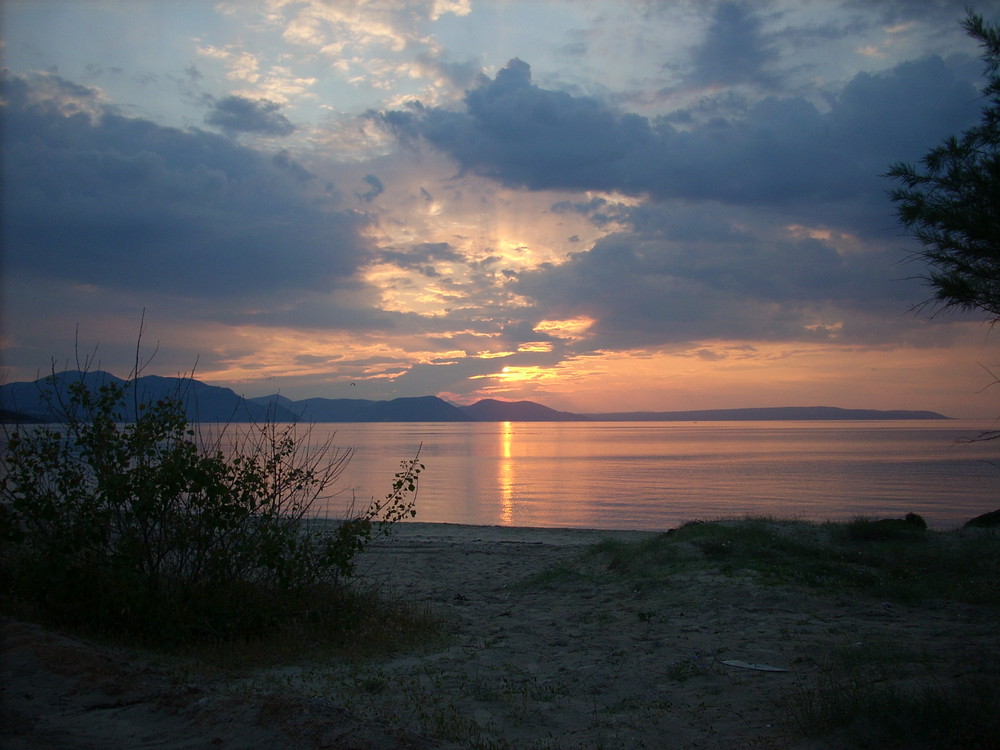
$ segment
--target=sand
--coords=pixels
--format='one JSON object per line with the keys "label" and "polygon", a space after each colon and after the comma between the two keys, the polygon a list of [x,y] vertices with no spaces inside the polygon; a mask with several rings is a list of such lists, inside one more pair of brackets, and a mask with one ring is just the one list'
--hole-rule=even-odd
{"label": "sand", "polygon": [[408,601],[425,605],[444,620],[449,639],[434,647],[357,662],[334,659],[223,677],[165,665],[146,654],[96,644],[9,619],[2,621],[2,695],[0,745],[5,748],[371,748],[819,748],[833,745],[804,737],[794,709],[798,697],[822,680],[834,655],[854,655],[858,673],[881,680],[880,663],[891,658],[893,671],[911,680],[955,679],[975,670],[983,649],[995,651],[998,632],[991,610],[949,603],[914,606],[813,591],[759,586],[750,576],[701,572],[673,576],[664,587],[645,588],[578,559],[586,546],[607,538],[640,539],[643,532],[525,529],[406,523],[391,541],[363,555],[359,569],[365,579]]}

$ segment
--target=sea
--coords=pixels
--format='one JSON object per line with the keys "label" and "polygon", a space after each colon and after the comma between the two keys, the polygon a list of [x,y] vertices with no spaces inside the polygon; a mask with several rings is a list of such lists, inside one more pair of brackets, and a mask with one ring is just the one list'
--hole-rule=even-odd
{"label": "sea", "polygon": [[389,493],[401,462],[417,456],[425,468],[418,479],[414,520],[423,522],[526,527],[611,529],[664,531],[689,521],[762,516],[823,522],[920,514],[932,529],[949,530],[980,514],[1000,508],[1000,441],[969,441],[986,431],[999,429],[996,419],[972,420],[690,422],[529,422],[316,424],[311,428],[310,445],[332,438],[332,445],[354,452],[330,495],[314,506],[315,514],[333,518]]}

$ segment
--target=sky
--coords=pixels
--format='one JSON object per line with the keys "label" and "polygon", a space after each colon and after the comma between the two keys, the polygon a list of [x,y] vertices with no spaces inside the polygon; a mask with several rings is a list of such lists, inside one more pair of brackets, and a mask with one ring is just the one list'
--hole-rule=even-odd
{"label": "sky", "polygon": [[[139,358],[145,374],[186,375],[251,396],[387,399],[431,394],[462,405],[486,398],[535,401],[574,412],[700,409],[799,405],[936,410],[953,417],[992,417],[1000,412],[998,337],[982,316],[935,310],[914,241],[898,227],[885,173],[893,162],[909,161],[979,121],[983,67],[978,46],[960,27],[967,0],[368,0],[5,0],[0,7],[2,227],[0,231],[0,379],[21,382],[81,360],[124,377]],[[1000,21],[1000,2],[973,3],[988,20]]]}

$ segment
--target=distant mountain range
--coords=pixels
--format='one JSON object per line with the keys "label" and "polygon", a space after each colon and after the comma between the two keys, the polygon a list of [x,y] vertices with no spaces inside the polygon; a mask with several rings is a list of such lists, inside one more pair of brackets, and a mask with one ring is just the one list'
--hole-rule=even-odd
{"label": "distant mountain range", "polygon": [[484,399],[469,406],[458,407],[476,421],[587,421],[589,417],[579,414],[557,411],[537,403],[528,401],[504,402],[491,399]]}
{"label": "distant mountain range", "polygon": [[589,414],[585,415],[588,419],[612,421],[753,421],[776,420],[883,420],[950,419],[944,415],[931,411],[852,409],[823,406],[812,406],[808,407],[772,407],[656,412],[622,412]]}
{"label": "distant mountain range", "polygon": [[166,397],[179,397],[185,401],[187,418],[192,422],[240,422],[295,421],[295,415],[282,409],[270,414],[267,408],[243,398],[230,389],[208,385],[196,380],[174,377],[144,376],[132,381],[126,381],[104,371],[66,371],[31,382],[16,382],[0,386],[0,410],[3,421],[61,421],[59,403],[67,404],[69,400],[68,385],[82,381],[92,392],[105,384],[116,384],[127,388],[125,404],[150,402]]}
{"label": "distant mountain range", "polygon": [[287,412],[292,415],[291,420],[307,422],[467,422],[475,420],[459,408],[435,396],[400,398],[387,401],[378,401],[359,399],[340,399],[312,398],[294,401],[278,394],[248,399],[250,403],[265,409],[269,413]]}
{"label": "distant mountain range", "polygon": [[33,382],[17,382],[0,386],[0,422],[40,422],[61,421],[57,404],[68,402],[68,384],[82,380],[92,390],[105,383],[116,383],[128,389],[126,403],[154,401],[166,397],[181,397],[186,405],[188,419],[193,422],[482,422],[509,421],[533,422],[552,421],[729,421],[774,420],[885,420],[948,419],[944,415],[931,411],[848,409],[821,406],[756,408],[655,412],[617,412],[580,414],[558,411],[531,401],[506,402],[487,399],[468,406],[455,406],[435,396],[400,398],[387,401],[312,398],[294,401],[276,394],[247,400],[228,388],[207,385],[196,380],[174,377],[144,376],[129,382],[102,371],[89,372],[68,371]]}

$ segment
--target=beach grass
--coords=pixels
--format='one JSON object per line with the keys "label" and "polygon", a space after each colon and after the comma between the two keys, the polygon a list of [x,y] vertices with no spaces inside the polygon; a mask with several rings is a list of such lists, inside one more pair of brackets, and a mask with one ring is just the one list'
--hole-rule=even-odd
{"label": "beach grass", "polygon": [[[821,523],[751,517],[740,519],[688,523],[673,531],[630,542],[608,539],[583,550],[580,554],[511,582],[511,589],[547,591],[556,596],[566,589],[617,585],[634,595],[654,597],[634,613],[641,630],[662,621],[666,615],[654,602],[658,596],[669,598],[673,582],[701,575],[786,590],[803,590],[822,597],[844,601],[871,600],[876,609],[893,605],[944,607],[963,605],[999,608],[1000,534],[990,529],[969,529],[946,532],[930,531],[916,520],[859,518],[847,523]],[[996,748],[1000,702],[995,686],[1000,680],[1000,648],[985,654],[965,674],[934,676],[940,665],[935,655],[906,644],[882,639],[847,643],[824,653],[812,674],[773,696],[775,709],[801,735],[848,748]],[[498,726],[473,721],[460,709],[447,680],[429,666],[418,674],[405,677],[361,669],[360,700],[379,704],[390,694],[403,694],[405,705],[421,708],[415,722],[426,734],[476,748],[508,747]],[[543,705],[564,704],[577,689],[568,683],[546,683],[542,692],[535,678],[509,666],[501,676],[482,677],[457,689],[471,692],[478,701],[503,705],[515,725]],[[662,673],[674,686],[719,675],[723,669],[719,655],[696,653],[661,664]],[[589,609],[578,614],[581,622],[612,625],[614,614]],[[614,705],[598,709],[595,701],[594,722],[615,724]],[[658,708],[631,697],[635,709],[648,712]]]}
{"label": "beach grass", "polygon": [[825,737],[839,746],[868,750],[896,748],[911,750],[962,748],[986,750],[1000,746],[1000,703],[996,687],[1000,678],[1000,660],[997,653],[984,655],[986,660],[976,666],[976,673],[968,676],[955,676],[908,678],[905,659],[879,658],[873,663],[835,656],[825,663],[818,679],[798,686],[785,702],[785,708],[805,737]]}
{"label": "beach grass", "polygon": [[[486,528],[438,537],[426,529],[393,550],[393,540],[364,560],[386,575],[362,578],[262,637],[175,649],[161,656],[170,665],[211,676],[268,705],[339,707],[363,726],[384,726],[450,747],[479,748],[658,747],[665,727],[687,731],[677,746],[708,746],[721,731],[750,747],[937,748],[995,748],[1000,734],[1000,649],[995,638],[1000,532],[992,528],[936,532],[904,519],[823,523],[754,517],[686,523],[672,532],[617,536],[588,547],[548,543],[543,529],[521,542],[491,542]],[[732,667],[749,661],[781,666],[778,672],[754,672]]]}
{"label": "beach grass", "polygon": [[[1000,531],[969,528],[946,532],[930,531],[916,521],[859,518],[847,523],[815,523],[762,518],[688,523],[673,531],[635,542],[604,541],[588,549],[579,561],[584,569],[617,578],[633,590],[668,590],[673,579],[705,572],[783,589],[797,588],[854,604],[863,597],[889,608],[895,603],[936,608],[976,607],[1000,608]],[[952,666],[947,674],[936,674],[933,655],[911,651],[904,642],[849,643],[824,655],[817,677],[800,681],[790,693],[775,699],[777,705],[805,737],[821,737],[841,748],[1000,748],[1000,646],[971,654],[974,662],[961,669]],[[566,579],[571,573],[562,570],[556,578]]]}
{"label": "beach grass", "polygon": [[161,650],[166,654],[195,662],[208,668],[225,672],[266,669],[278,666],[334,660],[352,662],[386,658],[401,653],[415,653],[442,645],[448,638],[442,620],[426,606],[389,595],[377,588],[354,585],[349,587],[337,586],[320,593],[312,608],[254,637],[176,644]]}
{"label": "beach grass", "polygon": [[917,602],[936,600],[1000,606],[1000,535],[993,531],[972,528],[940,533],[896,518],[892,524],[860,517],[848,523],[815,523],[751,517],[737,521],[690,522],[674,530],[637,542],[604,541],[590,549],[587,556],[604,564],[609,572],[647,584],[662,582],[681,571],[712,570],[731,576],[751,576],[764,584],[802,586],[831,593],[861,594],[890,601]]}

